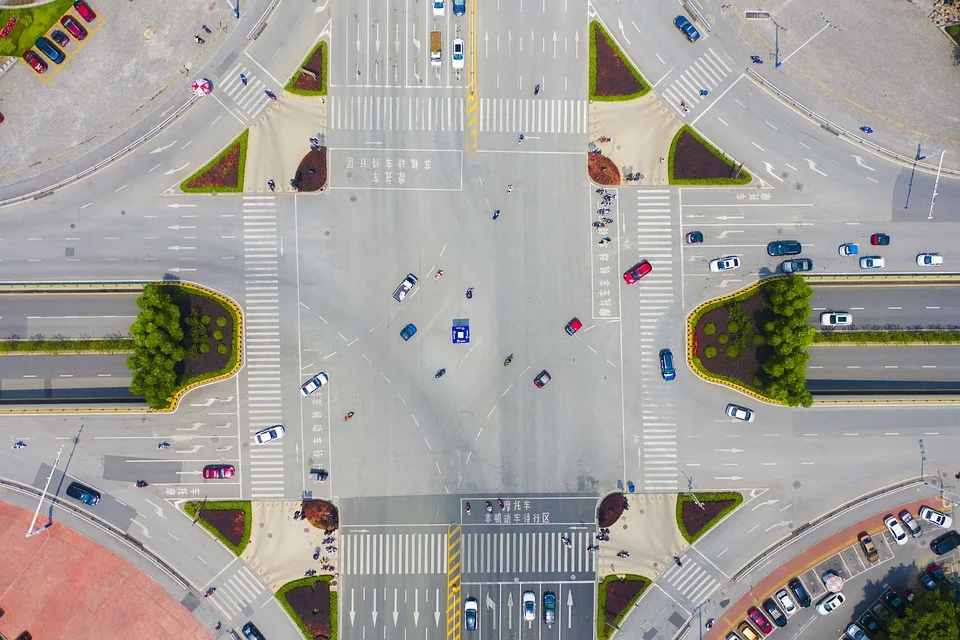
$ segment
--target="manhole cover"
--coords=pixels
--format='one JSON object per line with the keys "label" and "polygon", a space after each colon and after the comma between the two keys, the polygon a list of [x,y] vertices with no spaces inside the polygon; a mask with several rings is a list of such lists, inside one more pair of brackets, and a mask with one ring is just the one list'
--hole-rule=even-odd
{"label": "manhole cover", "polygon": [[143,32],[143,36],[142,36],[144,40],[152,40],[156,33],[155,29],[151,27],[146,27]]}

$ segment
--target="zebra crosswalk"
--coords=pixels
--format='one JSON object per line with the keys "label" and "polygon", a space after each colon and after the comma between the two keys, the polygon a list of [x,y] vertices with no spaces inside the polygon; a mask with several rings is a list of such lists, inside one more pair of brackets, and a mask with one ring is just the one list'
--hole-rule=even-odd
{"label": "zebra crosswalk", "polygon": [[356,533],[346,532],[341,534],[339,541],[340,570],[344,575],[439,574],[447,574],[447,533]]}
{"label": "zebra crosswalk", "polygon": [[216,592],[210,596],[213,603],[224,612],[226,618],[241,618],[259,596],[267,591],[267,587],[254,572],[250,567],[243,563],[238,563],[238,569],[228,578],[220,580],[216,586]]}
{"label": "zebra crosswalk", "polygon": [[584,100],[483,98],[479,102],[480,132],[505,132],[530,134],[547,133],[587,133],[588,109],[588,102]]}
{"label": "zebra crosswalk", "polygon": [[[266,427],[282,423],[282,398],[280,378],[280,328],[278,260],[279,256],[276,204],[275,196],[245,196],[243,202],[243,229],[245,286],[244,317],[246,363],[245,368],[249,436]],[[251,449],[249,475],[251,483],[251,495],[254,499],[283,498],[283,440],[279,439]]]}
{"label": "zebra crosswalk", "polygon": [[328,102],[328,123],[331,130],[367,130],[428,131],[453,131],[460,132],[464,130],[465,98],[434,96],[347,96],[330,96]]}
{"label": "zebra crosswalk", "polygon": [[[240,113],[251,119],[256,119],[260,113],[271,101],[269,97],[264,91],[268,88],[254,71],[238,63],[228,73],[224,80],[217,85],[217,95],[227,95],[234,103]],[[242,73],[247,80],[247,84],[243,83],[240,77]]]}
{"label": "zebra crosswalk", "polygon": [[699,57],[685,70],[678,75],[663,91],[663,96],[676,106],[682,102],[691,108],[696,106],[703,98],[701,90],[712,91],[733,71],[712,48],[708,48],[706,52]]}
{"label": "zebra crosswalk", "polygon": [[681,555],[682,566],[672,565],[664,571],[657,583],[663,589],[678,600],[686,600],[691,610],[708,598],[721,586],[721,582],[704,562],[693,555]]}

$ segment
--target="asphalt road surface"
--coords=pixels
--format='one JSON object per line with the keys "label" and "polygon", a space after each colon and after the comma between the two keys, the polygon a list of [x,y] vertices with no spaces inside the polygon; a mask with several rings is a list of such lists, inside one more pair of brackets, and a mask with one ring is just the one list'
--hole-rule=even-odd
{"label": "asphalt road surface", "polygon": [[919,286],[914,285],[824,286],[815,284],[812,306],[811,324],[820,327],[820,314],[826,311],[846,311],[853,315],[854,328],[883,327],[907,328],[940,326],[951,327],[960,325],[960,287],[950,284]]}
{"label": "asphalt road surface", "polygon": [[91,337],[98,338],[113,334],[128,336],[130,327],[139,311],[135,303],[137,298],[137,293],[32,294],[26,293],[9,293],[0,295],[2,314],[0,318],[0,337],[7,338],[14,336],[25,338],[41,335],[48,338],[59,335],[69,338]]}
{"label": "asphalt road surface", "polygon": [[22,402],[79,400],[107,403],[118,400],[128,402],[134,398],[128,389],[132,376],[126,365],[128,354],[112,355],[6,355],[0,358],[0,401],[18,401]]}

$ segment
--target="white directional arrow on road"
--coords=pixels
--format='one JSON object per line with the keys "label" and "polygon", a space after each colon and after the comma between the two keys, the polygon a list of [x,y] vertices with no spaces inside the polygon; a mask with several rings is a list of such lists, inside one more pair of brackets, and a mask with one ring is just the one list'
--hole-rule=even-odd
{"label": "white directional arrow on road", "polygon": [[173,273],[188,272],[194,272],[198,270],[195,268],[184,268],[174,267],[176,268],[171,268],[166,271],[168,271]]}
{"label": "white directional arrow on road", "polygon": [[735,481],[742,480],[743,478],[739,476],[724,476],[720,477],[714,477],[715,480],[726,480]]}
{"label": "white directional arrow on road", "polygon": [[730,449],[715,449],[715,452],[731,453],[733,454],[745,452],[742,450],[736,448],[732,448]]}
{"label": "white directional arrow on road", "polygon": [[166,247],[170,250],[178,251],[183,250],[194,250],[197,248],[193,246],[183,246],[175,245],[173,246]]}
{"label": "white directional arrow on road", "polygon": [[177,430],[180,431],[190,430],[191,431],[197,431],[200,427],[204,426],[205,423],[194,423],[189,427],[178,427]]}
{"label": "white directional arrow on road", "polygon": [[355,595],[354,590],[355,589],[351,588],[350,595],[351,595],[350,604],[349,614],[351,626],[354,624],[355,615],[356,613],[354,603]]}
{"label": "white directional arrow on road", "polygon": [[484,58],[488,58],[489,56],[489,33],[485,30],[484,41],[485,49]]}
{"label": "white directional arrow on road", "polygon": [[574,603],[572,595],[572,591],[568,591],[568,602],[567,600],[568,614],[567,618],[568,624],[568,629],[572,628],[571,627],[572,621],[572,608]]}
{"label": "white directional arrow on road", "polygon": [[784,182],[782,178],[777,175],[774,171],[772,164],[768,162],[763,162],[764,165],[768,173],[781,182]]}
{"label": "white directional arrow on road", "polygon": [[156,504],[149,499],[145,499],[147,503],[154,507],[154,509],[158,517],[166,519],[161,506]]}
{"label": "white directional arrow on road", "polygon": [[722,239],[726,238],[728,234],[737,233],[744,233],[744,230],[723,230],[717,237],[718,239]]}
{"label": "white directional arrow on road", "polygon": [[435,625],[439,626],[440,614],[440,599],[439,590],[437,588],[435,598],[436,603],[435,620]]}
{"label": "white directional arrow on road", "polygon": [[395,587],[394,600],[393,619],[395,626],[397,625],[398,615],[398,591]]}
{"label": "white directional arrow on road", "polygon": [[203,445],[194,445],[192,449],[188,450],[182,449],[177,449],[176,452],[179,453],[188,453],[192,454],[197,452],[199,449],[203,448]]}
{"label": "white directional arrow on road", "polygon": [[190,407],[191,406],[196,407],[209,407],[218,400],[215,398],[209,398],[203,403],[191,403]]}
{"label": "white directional arrow on road", "polygon": [[768,532],[775,528],[789,525],[791,521],[782,521],[769,526],[766,530],[765,528],[765,532]]}
{"label": "white directional arrow on road", "polygon": [[195,229],[198,227],[194,226],[181,225],[178,224],[176,225],[169,226],[166,228],[179,231],[182,230],[191,229]]}
{"label": "white directional arrow on road", "polygon": [[704,256],[696,255],[692,255],[687,258],[687,262],[688,261],[692,262],[697,260],[698,259],[702,259],[706,257]]}
{"label": "white directional arrow on road", "polygon": [[166,205],[170,208],[192,208],[196,207],[196,204],[178,203],[174,203]]}
{"label": "white directional arrow on road", "polygon": [[627,38],[625,34],[625,29],[623,24],[621,20],[618,18],[618,24],[622,37],[627,44],[629,45],[631,44],[629,40]]}
{"label": "white directional arrow on road", "polygon": [[571,530],[587,530],[591,528],[587,526],[578,526],[575,525],[568,527]]}
{"label": "white directional arrow on road", "polygon": [[415,624],[415,626],[418,626],[419,616],[419,606],[418,599],[419,590],[415,588],[414,592],[415,596],[415,602],[413,615]]}
{"label": "white directional arrow on road", "polygon": [[180,171],[187,168],[190,164],[191,163],[187,162],[179,168],[175,169],[168,170],[168,171],[163,174],[165,175],[172,175],[172,174]]}
{"label": "white directional arrow on road", "polygon": [[[714,216],[715,219],[724,221],[731,220],[743,219],[745,216],[735,216],[724,215],[720,216]],[[693,216],[689,216],[689,218],[698,217],[705,217],[703,216]]]}
{"label": "white directional arrow on road", "polygon": [[373,588],[373,599],[372,597],[373,607],[372,612],[373,624],[376,625],[377,618],[378,616],[377,605],[376,592],[376,588]]}
{"label": "white directional arrow on road", "polygon": [[759,503],[752,508],[754,511],[759,508],[765,506],[769,506],[775,504],[780,501],[778,500],[780,499],[773,499]]}
{"label": "white directional arrow on road", "polygon": [[379,23],[377,20],[376,25],[376,29],[375,44],[376,52],[379,53],[380,46],[381,40],[380,42],[379,29]]}
{"label": "white directional arrow on road", "polygon": [[491,597],[489,592],[487,592],[485,603],[486,608],[494,613],[492,618],[493,622],[493,630],[496,630],[497,619],[496,610],[496,605],[495,601]]}
{"label": "white directional arrow on road", "polygon": [[853,155],[857,162],[858,166],[862,167],[871,171],[875,171],[875,169],[865,164],[864,163],[862,157],[855,155]]}
{"label": "white directional arrow on road", "polygon": [[508,630],[512,630],[512,621],[513,619],[512,614],[513,604],[512,591],[508,595],[508,600],[507,604],[508,610]]}
{"label": "white directional arrow on road", "polygon": [[357,25],[357,37],[356,41],[357,49],[358,53],[360,51],[361,41],[361,40],[360,24],[358,20]]}
{"label": "white directional arrow on road", "polygon": [[[318,6],[315,10],[315,15],[325,10],[329,4],[329,0],[327,0],[327,1]],[[321,36],[323,35],[321,32]]]}
{"label": "white directional arrow on road", "polygon": [[557,46],[557,40],[558,40],[556,32],[554,32],[553,37],[553,52],[554,58],[556,58]]}
{"label": "white directional arrow on road", "polygon": [[730,284],[742,282],[743,281],[738,279],[730,280],[729,280],[723,279],[718,287],[725,288]]}
{"label": "white directional arrow on road", "polygon": [[177,140],[175,140],[168,145],[163,147],[159,147],[155,149],[150,152],[152,154],[159,153],[171,147],[176,144]]}
{"label": "white directional arrow on road", "polygon": [[816,167],[816,163],[813,160],[806,158],[803,159],[807,162],[809,168],[813,171],[827,178],[827,174],[820,170]]}

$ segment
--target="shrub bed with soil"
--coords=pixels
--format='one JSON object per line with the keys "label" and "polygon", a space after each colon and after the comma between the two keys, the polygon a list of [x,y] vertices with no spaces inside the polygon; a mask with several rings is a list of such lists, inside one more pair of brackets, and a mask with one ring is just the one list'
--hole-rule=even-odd
{"label": "shrub bed with soil", "polygon": [[683,126],[677,133],[671,143],[669,157],[670,185],[744,185],[752,182],[752,175],[705,140],[689,126]]}
{"label": "shrub bed with soil", "polygon": [[323,96],[327,94],[327,45],[326,41],[320,41],[306,57],[299,67],[297,72],[284,89],[284,91],[303,96]]}
{"label": "shrub bed with soil", "polygon": [[306,518],[315,528],[330,531],[336,531],[339,527],[339,515],[337,507],[332,503],[324,500],[314,499],[302,500],[301,509]]}
{"label": "shrub bed with soil", "polygon": [[612,185],[619,185],[621,182],[621,175],[617,166],[611,159],[601,154],[588,153],[588,173],[591,179],[598,184],[607,186]]}
{"label": "shrub bed with soil", "polygon": [[132,338],[117,335],[105,337],[101,339],[91,339],[83,338],[73,339],[58,335],[47,337],[40,333],[28,339],[23,339],[15,335],[7,339],[0,340],[0,353],[40,353],[50,355],[64,354],[105,353],[128,353],[133,351],[134,342]]}
{"label": "shrub bed with soil", "polygon": [[281,587],[276,595],[281,604],[296,623],[304,637],[310,640],[337,640],[338,616],[337,593],[330,589],[333,576],[315,576],[296,580]]}
{"label": "shrub bed with soil", "polygon": [[625,55],[597,20],[591,24],[590,49],[590,99],[604,101],[622,101],[640,97],[650,90],[637,70],[627,60]]}
{"label": "shrub bed with soil", "polygon": [[238,556],[242,554],[249,541],[251,533],[252,517],[250,502],[246,501],[198,502],[192,501],[184,504],[184,512],[188,515],[195,518],[203,527],[223,543]]}
{"label": "shrub bed with soil", "polygon": [[692,543],[701,537],[721,520],[725,516],[743,502],[743,495],[737,492],[725,492],[721,493],[697,493],[696,496],[703,506],[702,510],[689,494],[679,494],[677,503],[676,518],[678,528],[687,542]]}
{"label": "shrub bed with soil", "polygon": [[324,190],[327,180],[327,150],[325,146],[318,149],[312,149],[304,156],[299,164],[294,178],[297,190],[301,192],[314,192]]}
{"label": "shrub bed with soil", "polygon": [[624,502],[625,498],[623,494],[619,492],[615,492],[606,496],[601,502],[598,508],[598,525],[602,528],[608,528],[614,525],[624,511]]}
{"label": "shrub bed with soil", "polygon": [[606,576],[600,583],[598,593],[597,622],[597,634],[598,640],[606,640],[612,637],[622,621],[650,584],[650,580],[642,576],[631,574],[615,574]]}
{"label": "shrub bed with soil", "polygon": [[241,135],[204,166],[181,183],[180,188],[184,193],[237,192],[242,192],[249,131],[244,131]]}

